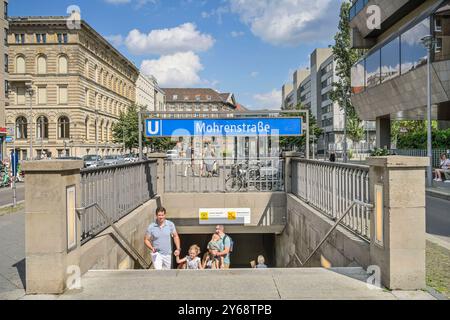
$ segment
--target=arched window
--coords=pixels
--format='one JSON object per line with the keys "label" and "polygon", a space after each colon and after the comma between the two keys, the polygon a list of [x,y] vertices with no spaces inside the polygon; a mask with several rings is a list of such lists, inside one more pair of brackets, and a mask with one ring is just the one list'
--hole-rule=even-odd
{"label": "arched window", "polygon": [[25,58],[22,56],[18,56],[16,59],[16,73],[21,74],[27,73],[26,72]]}
{"label": "arched window", "polygon": [[48,131],[48,119],[44,116],[40,116],[37,120],[37,138],[40,139],[48,139],[49,136]]}
{"label": "arched window", "polygon": [[46,74],[47,72],[47,62],[46,57],[41,55],[41,56],[38,57],[37,62],[37,73],[40,74]]}
{"label": "arched window", "polygon": [[27,139],[27,120],[25,117],[21,116],[16,119],[16,139]]}
{"label": "arched window", "polygon": [[68,72],[68,60],[66,56],[60,56],[58,60],[58,73],[61,74],[67,74]]}
{"label": "arched window", "polygon": [[70,122],[68,117],[64,116],[63,116],[58,119],[58,137],[61,139],[69,139],[70,137]]}

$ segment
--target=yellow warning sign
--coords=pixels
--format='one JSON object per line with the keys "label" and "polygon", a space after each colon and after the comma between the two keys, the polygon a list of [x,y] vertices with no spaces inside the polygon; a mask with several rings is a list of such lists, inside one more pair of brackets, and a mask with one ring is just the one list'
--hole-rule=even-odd
{"label": "yellow warning sign", "polygon": [[235,211],[229,211],[228,214],[228,220],[236,220],[237,215]]}
{"label": "yellow warning sign", "polygon": [[208,212],[201,212],[200,215],[200,220],[208,220],[209,218]]}

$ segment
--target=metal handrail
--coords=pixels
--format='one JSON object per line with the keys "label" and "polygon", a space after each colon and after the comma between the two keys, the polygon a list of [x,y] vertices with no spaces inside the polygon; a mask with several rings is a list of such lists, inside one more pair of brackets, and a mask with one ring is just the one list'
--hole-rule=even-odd
{"label": "metal handrail", "polygon": [[[111,220],[97,203],[92,204],[82,208],[77,208],[76,210],[79,215],[83,215],[86,211],[87,210],[91,208],[96,208],[98,213],[103,217],[112,229],[116,232],[119,237],[126,245],[131,252],[133,254],[127,253],[138,262],[143,269],[150,269],[151,265],[151,263],[149,264],[130,243],[122,233],[114,224],[112,220]],[[135,256],[131,255],[134,254]]]}
{"label": "metal handrail", "polygon": [[332,233],[339,225],[345,217],[356,205],[367,208],[367,209],[372,210],[374,207],[374,205],[365,203],[361,201],[355,199],[352,203],[347,209],[344,214],[340,217],[318,245],[312,252],[305,261],[306,262],[302,262],[298,255],[294,252],[293,256],[288,264],[289,265],[293,262],[294,258],[300,263],[301,267],[305,266],[311,259],[326,241]]}

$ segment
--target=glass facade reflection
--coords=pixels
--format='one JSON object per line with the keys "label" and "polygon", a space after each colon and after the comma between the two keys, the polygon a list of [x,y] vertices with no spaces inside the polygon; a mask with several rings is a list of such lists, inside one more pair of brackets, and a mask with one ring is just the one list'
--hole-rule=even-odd
{"label": "glass facade reflection", "polygon": [[379,84],[380,82],[381,77],[380,70],[380,50],[377,50],[365,59],[366,77],[366,87],[370,88],[375,86]]}
{"label": "glass facade reflection", "polygon": [[430,34],[430,26],[429,19],[426,19],[411,29],[407,31],[401,35],[401,73],[404,74],[421,66],[427,64],[427,51],[421,41],[422,38]]}
{"label": "glass facade reflection", "polygon": [[400,44],[400,38],[396,38],[381,49],[381,83],[382,83],[396,77],[400,74],[400,52],[399,48]]}
{"label": "glass facade reflection", "polygon": [[427,63],[427,51],[421,42],[422,38],[430,33],[430,19],[426,18],[415,26],[406,31],[377,50],[370,53],[352,67],[352,90],[354,94],[362,92],[367,88],[373,87],[413,70]]}
{"label": "glass facade reflection", "polygon": [[434,27],[434,31],[436,39],[438,44],[435,50],[435,61],[439,61],[450,60],[450,4],[447,5],[438,10],[435,15]]}
{"label": "glass facade reflection", "polygon": [[353,67],[351,71],[351,76],[352,92],[353,94],[357,94],[363,92],[365,88],[365,62],[366,61],[362,60]]}

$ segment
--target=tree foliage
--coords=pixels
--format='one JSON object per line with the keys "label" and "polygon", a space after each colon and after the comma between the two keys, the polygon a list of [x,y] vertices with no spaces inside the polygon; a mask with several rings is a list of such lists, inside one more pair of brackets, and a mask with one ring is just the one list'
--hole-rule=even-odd
{"label": "tree foliage", "polygon": [[[125,149],[131,151],[139,148],[139,108],[133,104],[126,113],[120,113],[119,120],[113,127],[113,138],[115,143],[125,144]],[[144,133],[142,133],[143,146],[149,146],[153,151],[164,152],[171,149],[176,144],[169,138],[154,138],[150,139],[145,137]]]}
{"label": "tree foliage", "polygon": [[352,3],[348,1],[344,1],[341,6],[340,13],[340,19],[338,29],[338,31],[335,36],[335,43],[333,47],[333,52],[336,62],[336,73],[339,78],[338,82],[333,83],[333,90],[331,93],[331,100],[339,105],[342,110],[347,113],[347,124],[346,124],[349,137],[355,142],[359,142],[362,138],[364,134],[364,130],[362,127],[362,121],[360,120],[350,99],[351,91],[351,68],[361,57],[365,51],[351,48],[351,39],[350,34],[351,30],[348,18]]}

